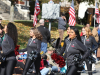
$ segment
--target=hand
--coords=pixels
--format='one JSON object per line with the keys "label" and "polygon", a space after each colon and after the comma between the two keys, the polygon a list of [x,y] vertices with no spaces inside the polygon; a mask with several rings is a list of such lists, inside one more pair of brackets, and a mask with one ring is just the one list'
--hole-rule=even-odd
{"label": "hand", "polygon": [[1,51],[0,50],[1,54],[3,54],[3,51]]}
{"label": "hand", "polygon": [[64,18],[66,22],[66,17],[64,17]]}

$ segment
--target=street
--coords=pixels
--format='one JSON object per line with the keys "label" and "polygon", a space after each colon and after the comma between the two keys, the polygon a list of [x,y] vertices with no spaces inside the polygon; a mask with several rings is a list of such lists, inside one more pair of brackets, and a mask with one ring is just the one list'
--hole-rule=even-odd
{"label": "street", "polygon": [[[100,75],[100,60],[97,65],[96,63],[96,71],[98,72],[92,74],[95,75]],[[81,73],[81,75],[88,75],[87,71],[86,73]]]}

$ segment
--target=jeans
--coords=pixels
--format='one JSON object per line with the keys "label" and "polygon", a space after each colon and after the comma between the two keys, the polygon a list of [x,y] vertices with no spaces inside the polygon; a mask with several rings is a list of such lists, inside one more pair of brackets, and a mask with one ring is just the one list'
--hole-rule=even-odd
{"label": "jeans", "polygon": [[47,43],[42,42],[41,45],[41,52],[42,50],[45,54],[47,51]]}
{"label": "jeans", "polygon": [[52,70],[53,72],[57,72],[58,71],[58,67],[54,66],[52,66]]}
{"label": "jeans", "polygon": [[[49,68],[45,68],[40,71],[41,75],[47,75],[49,71]],[[56,72],[58,71],[58,68],[56,66],[52,66],[52,67],[51,71]]]}
{"label": "jeans", "polygon": [[45,75],[48,74],[49,70],[49,68],[45,68],[40,71],[41,75]]}

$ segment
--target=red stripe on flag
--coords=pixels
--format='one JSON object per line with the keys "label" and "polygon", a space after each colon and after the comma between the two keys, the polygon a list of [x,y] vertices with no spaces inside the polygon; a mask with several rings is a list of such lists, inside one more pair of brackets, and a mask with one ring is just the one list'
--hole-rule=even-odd
{"label": "red stripe on flag", "polygon": [[37,16],[38,16],[40,12],[40,8],[38,0],[35,2],[37,2],[35,6],[34,16],[33,21],[33,27],[36,26],[37,22]]}
{"label": "red stripe on flag", "polygon": [[72,1],[72,5],[70,6],[69,13],[69,25],[71,26],[75,26],[76,22],[75,13],[74,4],[73,0]]}

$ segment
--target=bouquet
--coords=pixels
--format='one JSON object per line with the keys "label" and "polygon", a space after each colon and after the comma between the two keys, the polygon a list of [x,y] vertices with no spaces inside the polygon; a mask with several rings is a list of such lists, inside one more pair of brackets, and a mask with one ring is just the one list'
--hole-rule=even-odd
{"label": "bouquet", "polygon": [[64,58],[59,55],[58,55],[55,53],[54,52],[51,56],[52,59],[58,64],[59,64],[59,68],[60,66],[61,68],[65,66],[65,62]]}

